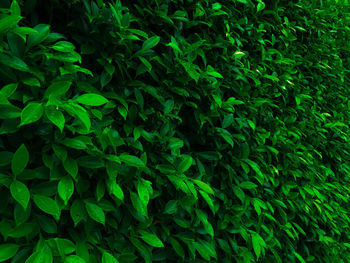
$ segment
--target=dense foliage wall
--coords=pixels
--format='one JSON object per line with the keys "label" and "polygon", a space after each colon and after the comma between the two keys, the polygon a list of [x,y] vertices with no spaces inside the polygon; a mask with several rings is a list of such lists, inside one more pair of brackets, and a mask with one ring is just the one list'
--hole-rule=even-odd
{"label": "dense foliage wall", "polygon": [[348,0],[278,0],[274,1],[252,0],[153,0],[122,1],[82,0],[1,1],[0,34],[0,262],[31,263],[200,262],[303,262],[350,262],[350,126],[350,8]]}

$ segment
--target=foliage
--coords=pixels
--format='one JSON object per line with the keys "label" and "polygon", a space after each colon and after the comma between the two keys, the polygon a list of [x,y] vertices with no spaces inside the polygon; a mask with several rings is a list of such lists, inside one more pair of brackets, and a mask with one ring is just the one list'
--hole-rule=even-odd
{"label": "foliage", "polygon": [[0,262],[22,263],[127,262],[348,262],[350,255],[350,163],[349,99],[350,95],[350,12],[348,0],[305,0],[293,1],[233,0],[227,1],[189,0],[139,1],[65,0],[15,0],[1,6],[0,27]]}

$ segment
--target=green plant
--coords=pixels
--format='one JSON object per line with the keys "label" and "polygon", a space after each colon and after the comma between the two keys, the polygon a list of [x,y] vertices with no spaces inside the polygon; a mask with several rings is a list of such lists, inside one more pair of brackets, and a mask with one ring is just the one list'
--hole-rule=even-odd
{"label": "green plant", "polygon": [[0,201],[0,262],[20,263],[56,262],[113,262],[347,262],[350,257],[349,203],[349,106],[349,42],[349,1],[270,1],[236,0],[215,2],[206,0],[156,1],[29,0],[13,1],[1,9],[0,24]]}

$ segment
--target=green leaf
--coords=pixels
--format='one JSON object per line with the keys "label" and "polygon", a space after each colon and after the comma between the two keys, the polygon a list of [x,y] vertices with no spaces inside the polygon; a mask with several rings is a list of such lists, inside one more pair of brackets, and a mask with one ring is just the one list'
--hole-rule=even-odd
{"label": "green leaf", "polygon": [[104,181],[103,180],[99,180],[96,187],[96,198],[98,202],[102,199],[105,194],[105,190],[106,190]]}
{"label": "green leaf", "polygon": [[44,97],[45,98],[49,98],[49,96],[55,97],[66,94],[70,88],[70,87],[72,84],[72,82],[71,81],[61,80],[57,80],[53,82],[49,85],[49,87],[45,90]]}
{"label": "green leaf", "polygon": [[125,121],[127,117],[127,109],[126,111],[125,107],[121,106],[118,106],[118,111],[124,119]]}
{"label": "green leaf", "polygon": [[13,1],[10,7],[11,13],[12,15],[19,16],[21,15],[21,10],[19,5],[16,0],[13,0]]}
{"label": "green leaf", "polygon": [[101,207],[95,204],[89,202],[85,202],[85,207],[88,214],[91,218],[97,222],[101,223],[101,224],[105,225],[105,216],[104,212]]}
{"label": "green leaf", "polygon": [[241,183],[240,182],[239,187],[240,187],[244,189],[250,190],[251,189],[257,188],[257,185],[256,184],[249,181],[246,181]]}
{"label": "green leaf", "polygon": [[257,4],[257,12],[259,12],[265,8],[265,3],[261,1]]}
{"label": "green leaf", "polygon": [[30,193],[26,185],[19,181],[16,180],[11,183],[10,190],[12,197],[22,206],[24,210],[26,210],[30,199]]}
{"label": "green leaf", "polygon": [[0,119],[13,119],[17,118],[21,116],[21,109],[13,105],[9,104],[0,104]]}
{"label": "green leaf", "polygon": [[206,73],[211,76],[218,78],[223,78],[223,77],[220,73],[216,72],[214,68],[212,66],[208,65]]}
{"label": "green leaf", "polygon": [[69,255],[71,256],[67,256],[65,259],[64,263],[86,263],[86,261],[82,258],[76,255]]}
{"label": "green leaf", "polygon": [[114,256],[109,253],[105,251],[104,251],[102,255],[102,263],[119,263],[119,262],[117,259],[116,260]]}
{"label": "green leaf", "polygon": [[208,248],[209,247],[207,247],[201,242],[202,243],[196,242],[194,244],[196,249],[198,252],[205,260],[210,261],[210,252]]}
{"label": "green leaf", "polygon": [[130,192],[130,198],[132,202],[133,206],[137,212],[138,212],[145,217],[149,216],[148,215],[147,207],[140,199],[138,195],[131,191]]}
{"label": "green leaf", "polygon": [[14,26],[22,19],[22,17],[17,15],[8,15],[6,16],[1,18],[0,21],[0,34],[3,34],[5,31]]}
{"label": "green leaf", "polygon": [[25,262],[26,263],[53,263],[53,257],[52,252],[50,248],[46,243],[42,248],[32,254]]}
{"label": "green leaf", "polygon": [[124,199],[124,194],[120,186],[114,181],[111,181],[110,179],[108,186],[110,193],[120,200],[123,201]]}
{"label": "green leaf", "polygon": [[184,249],[182,247],[179,242],[175,239],[171,237],[170,238],[170,242],[173,248],[178,255],[183,259],[184,259],[185,255]]}
{"label": "green leaf", "polygon": [[214,190],[207,184],[199,180],[193,180],[197,185],[200,188],[204,191],[209,194],[214,194]]}
{"label": "green leaf", "polygon": [[66,206],[67,204],[69,199],[70,199],[74,192],[74,185],[73,181],[70,176],[66,176],[62,178],[58,184],[58,193],[60,197],[61,197],[65,204]]}
{"label": "green leaf", "polygon": [[83,107],[79,105],[74,103],[69,103],[71,104],[66,104],[61,107],[66,110],[70,115],[77,118],[82,122],[85,127],[87,131],[89,131],[91,127],[91,121],[88,113]]}
{"label": "green leaf", "polygon": [[10,259],[15,256],[20,246],[16,244],[12,244],[8,243],[9,244],[1,244],[0,247],[0,262],[5,262],[5,261]]}
{"label": "green leaf", "polygon": [[54,44],[55,45],[50,46],[50,48],[61,52],[70,52],[74,50],[75,48],[73,44],[69,42],[65,41],[60,41]]}
{"label": "green leaf", "polygon": [[180,163],[177,168],[177,171],[182,174],[183,173],[189,169],[191,167],[193,160],[191,156],[184,156],[184,158]]}
{"label": "green leaf", "polygon": [[34,195],[33,198],[34,203],[36,204],[38,208],[44,212],[53,216],[57,221],[60,217],[60,214],[61,212],[56,201],[48,197],[40,195]]}
{"label": "green leaf", "polygon": [[87,149],[87,147],[86,143],[81,140],[80,140],[76,138],[65,138],[61,143],[66,146],[75,149],[80,150]]}
{"label": "green leaf", "polygon": [[196,81],[197,84],[198,82],[201,74],[196,70],[198,70],[198,66],[195,66],[193,63],[184,61],[180,61],[181,65],[185,68],[186,72],[188,73],[190,77]]}
{"label": "green leaf", "polygon": [[160,41],[160,37],[158,36],[154,36],[150,38],[145,41],[142,46],[142,50],[144,51],[152,48],[156,46]]}
{"label": "green leaf", "polygon": [[43,107],[41,103],[33,102],[31,102],[24,108],[21,114],[21,122],[20,124],[21,126],[32,123],[37,121],[42,117],[43,113]]}
{"label": "green leaf", "polygon": [[62,112],[56,108],[57,107],[50,105],[52,106],[49,106],[45,107],[45,113],[47,117],[54,125],[58,127],[61,132],[63,132],[63,130],[65,123],[65,118]]}
{"label": "green leaf", "polygon": [[25,145],[23,143],[16,151],[13,156],[11,164],[12,171],[15,176],[19,175],[26,167],[29,161],[29,153]]}
{"label": "green leaf", "polygon": [[257,257],[257,261],[259,259],[262,249],[266,246],[265,242],[261,237],[259,234],[254,232],[253,234],[252,232],[252,241],[253,249]]}
{"label": "green leaf", "polygon": [[86,211],[85,213],[84,203],[80,200],[75,200],[72,205],[70,209],[70,214],[73,220],[75,227],[81,221],[86,219],[85,217]]}
{"label": "green leaf", "polygon": [[108,100],[104,97],[102,95],[89,93],[90,94],[84,94],[78,97],[76,100],[78,103],[90,106],[100,106],[105,104],[108,103]]}
{"label": "green leaf", "polygon": [[131,166],[136,167],[145,167],[145,166],[144,162],[140,159],[138,157],[126,154],[123,154],[119,156],[120,160]]}
{"label": "green leaf", "polygon": [[299,254],[295,251],[293,251],[293,253],[298,260],[302,263],[306,263],[304,259],[302,258],[300,254]]}
{"label": "green leaf", "polygon": [[25,72],[30,72],[30,68],[29,67],[24,61],[19,58],[14,56],[12,57],[9,56],[5,54],[1,54],[0,52],[0,63],[17,70]]}
{"label": "green leaf", "polygon": [[18,87],[18,83],[14,83],[6,85],[1,88],[0,93],[1,94],[5,96],[5,98],[9,98],[17,89]]}
{"label": "green leaf", "polygon": [[36,219],[42,230],[47,233],[52,234],[57,234],[57,225],[55,221],[51,218],[45,215],[38,215]]}
{"label": "green leaf", "polygon": [[41,85],[38,79],[37,79],[33,77],[29,78],[27,78],[22,80],[22,82],[26,85],[33,87],[40,87]]}
{"label": "green leaf", "polygon": [[5,166],[9,164],[10,164],[13,157],[13,153],[11,152],[5,151],[1,151],[0,154],[0,168],[1,166]]}
{"label": "green leaf", "polygon": [[11,32],[10,31],[7,35],[8,44],[11,50],[16,57],[21,57],[24,55],[25,47],[25,43],[23,39],[19,36],[18,35]]}
{"label": "green leaf", "polygon": [[143,57],[139,56],[138,58],[139,58],[141,62],[145,65],[149,72],[152,70],[152,66],[150,62],[146,59]]}
{"label": "green leaf", "polygon": [[73,253],[75,250],[76,252],[76,247],[74,243],[71,241],[67,239],[61,238],[53,238],[48,241],[50,247],[55,248],[53,249],[57,248],[58,251],[61,256]]}
{"label": "green leaf", "polygon": [[214,214],[215,214],[215,210],[214,206],[213,201],[209,195],[205,192],[201,190],[199,190],[199,192],[202,196],[210,208],[213,213]]}
{"label": "green leaf", "polygon": [[[79,168],[78,165],[77,161],[73,159],[68,157],[63,162],[64,169],[75,179],[77,177]],[[80,146],[79,149],[81,149]]]}
{"label": "green leaf", "polygon": [[243,159],[243,161],[244,161],[251,166],[251,168],[258,174],[256,175],[260,175],[259,176],[260,181],[264,176],[263,176],[262,172],[261,172],[259,167],[258,164],[253,161],[249,159]]}
{"label": "green leaf", "polygon": [[162,242],[155,234],[147,232],[143,230],[140,230],[139,233],[141,234],[141,238],[148,244],[154,247],[164,247],[164,244]]}
{"label": "green leaf", "polygon": [[149,195],[148,189],[146,184],[140,181],[138,181],[137,184],[137,189],[140,200],[145,204],[143,205],[147,205],[149,201],[150,198]]}
{"label": "green leaf", "polygon": [[234,57],[239,58],[243,57],[244,55],[245,57],[245,53],[240,51],[236,51],[234,54]]}
{"label": "green leaf", "polygon": [[27,41],[28,48],[30,48],[39,44],[45,40],[49,35],[50,29],[50,25],[44,24],[39,24],[32,28],[38,32],[37,34],[30,34],[28,38],[28,43]]}

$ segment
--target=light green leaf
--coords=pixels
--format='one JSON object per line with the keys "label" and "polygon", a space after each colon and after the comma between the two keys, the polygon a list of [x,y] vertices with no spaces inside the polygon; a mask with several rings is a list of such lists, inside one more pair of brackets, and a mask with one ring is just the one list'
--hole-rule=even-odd
{"label": "light green leaf", "polygon": [[137,184],[137,189],[140,200],[145,204],[143,205],[147,205],[149,201],[149,199],[150,199],[148,190],[147,185],[142,182],[143,181],[138,181]]}
{"label": "light green leaf", "polygon": [[184,158],[180,163],[177,168],[178,172],[182,174],[183,173],[189,169],[191,167],[193,160],[191,156],[184,156]]}
{"label": "light green leaf", "polygon": [[76,255],[69,255],[71,256],[67,256],[65,259],[64,263],[86,263],[86,261],[82,258]]}
{"label": "light green leaf", "polygon": [[46,196],[38,195],[34,195],[33,198],[34,203],[36,204],[39,209],[46,213],[51,215],[55,217],[56,220],[58,220],[61,212],[56,201]]}
{"label": "light green leaf", "polygon": [[257,4],[257,12],[259,12],[265,8],[265,3],[261,1]]}
{"label": "light green leaf", "polygon": [[243,57],[244,55],[245,57],[245,53],[240,51],[236,51],[234,54],[234,57],[239,58]]}
{"label": "light green leaf", "polygon": [[164,244],[162,242],[155,234],[147,232],[143,230],[140,230],[139,233],[141,234],[141,238],[148,244],[154,247],[164,247]]}
{"label": "light green leaf", "polygon": [[194,180],[196,179],[192,180],[197,184],[197,186],[207,193],[210,194],[214,194],[214,190],[207,184],[199,180]]}
{"label": "light green leaf", "polygon": [[126,108],[120,105],[118,107],[118,111],[124,119],[125,121],[127,117],[127,113],[128,113],[126,109],[124,109]]}
{"label": "light green leaf", "polygon": [[114,256],[109,253],[105,251],[104,251],[102,255],[102,263],[119,263],[119,262],[117,259],[116,260]]}
{"label": "light green leaf", "polygon": [[5,31],[14,26],[22,19],[22,17],[17,15],[6,15],[6,16],[1,18],[0,21],[0,32],[2,35]]}
{"label": "light green leaf", "polygon": [[74,50],[75,48],[73,44],[69,42],[65,41],[60,41],[54,44],[55,45],[50,46],[50,48],[61,52],[70,52]]}
{"label": "light green leaf", "polygon": [[78,103],[90,106],[100,106],[105,104],[108,103],[108,100],[104,97],[102,95],[90,93],[88,94],[84,94],[78,97],[76,100]]}
{"label": "light green leaf", "polygon": [[68,202],[68,201],[73,194],[74,192],[74,185],[73,181],[70,176],[66,176],[62,178],[58,184],[58,193],[60,197],[61,197],[65,204],[66,206]]}
{"label": "light green leaf", "polygon": [[60,255],[65,255],[73,253],[75,250],[76,252],[76,247],[74,243],[68,239],[60,238],[53,238],[47,241],[50,247],[55,248],[59,251]]}
{"label": "light green leaf", "polygon": [[302,258],[300,254],[299,254],[295,251],[293,251],[293,253],[298,260],[302,263],[306,263],[304,259]]}
{"label": "light green leaf", "polygon": [[1,244],[0,247],[0,262],[4,262],[10,259],[15,256],[20,246],[16,244],[12,244],[8,243],[9,244]]}
{"label": "light green leaf", "polygon": [[160,37],[158,36],[154,36],[150,38],[145,41],[142,46],[142,50],[144,51],[152,48],[156,46],[160,41]]}
{"label": "light green leaf", "polygon": [[124,194],[120,186],[114,181],[110,181],[110,184],[109,182],[108,186],[110,193],[120,200],[123,201],[124,199]]}
{"label": "light green leaf", "polygon": [[45,244],[42,249],[40,249],[32,254],[25,262],[26,263],[53,263],[53,257],[52,252],[50,248],[47,244]]}
{"label": "light green leaf", "polygon": [[20,125],[22,126],[28,124],[38,121],[42,116],[43,114],[43,107],[41,103],[33,102],[31,102],[24,108],[21,114],[21,121]]}
{"label": "light green leaf", "polygon": [[95,204],[89,202],[85,202],[85,207],[88,214],[91,218],[97,222],[101,223],[101,224],[105,225],[105,215],[103,210],[102,209],[102,208]]}
{"label": "light green leaf", "polygon": [[190,77],[196,81],[197,84],[198,82],[201,74],[196,70],[198,70],[198,66],[195,66],[193,63],[185,61],[180,61],[181,65],[185,68],[186,72],[188,73]]}
{"label": "light green leaf", "polygon": [[37,34],[30,34],[28,38],[28,43],[27,41],[28,48],[30,48],[41,43],[42,42],[49,36],[50,29],[50,25],[44,24],[39,24],[32,28],[38,32]]}
{"label": "light green leaf", "polygon": [[45,109],[45,113],[47,117],[54,125],[58,127],[61,132],[63,132],[63,130],[65,123],[65,118],[63,114],[60,110],[56,109],[56,107],[51,105],[52,106],[47,106]]}
{"label": "light green leaf", "polygon": [[26,185],[19,181],[16,180],[12,182],[10,186],[10,191],[13,198],[22,206],[24,210],[26,210],[30,199],[30,193]]}
{"label": "light green leaf", "polygon": [[25,145],[23,143],[16,151],[13,156],[11,164],[12,171],[15,176],[16,176],[22,172],[25,168],[27,165],[29,161],[29,153]]}
{"label": "light green leaf", "polygon": [[91,127],[91,121],[88,113],[83,107],[79,105],[74,103],[69,103],[71,104],[66,104],[61,107],[65,110],[72,116],[79,119],[85,127],[87,131],[89,131]]}
{"label": "light green leaf", "polygon": [[150,71],[152,70],[152,66],[150,62],[146,59],[143,57],[139,56],[138,58],[139,58],[141,62],[145,65],[149,72]]}
{"label": "light green leaf", "polygon": [[21,14],[21,10],[19,5],[17,1],[15,0],[13,0],[13,1],[10,7],[11,13],[12,15],[16,16],[20,16]]}
{"label": "light green leaf", "polygon": [[253,249],[257,257],[257,261],[259,259],[262,249],[267,246],[266,245],[265,242],[259,234],[255,232],[253,232],[252,235],[252,241]]}

